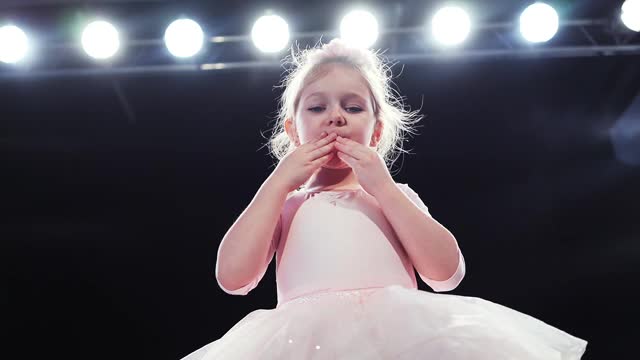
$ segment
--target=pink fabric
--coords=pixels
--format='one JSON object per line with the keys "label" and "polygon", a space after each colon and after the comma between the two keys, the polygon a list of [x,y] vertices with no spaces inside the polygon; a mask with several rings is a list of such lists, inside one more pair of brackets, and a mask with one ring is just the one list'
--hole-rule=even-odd
{"label": "pink fabric", "polygon": [[[291,193],[285,202],[276,233],[282,235],[273,239],[270,252],[263,262],[261,273],[248,284],[238,289],[222,289],[229,294],[246,295],[258,285],[275,253],[278,304],[275,309],[258,309],[248,314],[219,339],[209,343],[188,355],[182,360],[239,359],[379,359],[506,360],[579,360],[586,349],[587,342],[525,314],[481,298],[432,293],[417,289],[414,267],[374,197],[361,190],[313,192],[303,190]],[[459,260],[456,272],[448,280],[436,281],[419,274],[420,278],[437,293],[456,289],[465,274],[465,260],[458,246]],[[427,206],[407,184],[397,184],[413,203],[430,216]]]}
{"label": "pink fabric", "polygon": [[[278,226],[282,232],[281,240],[273,239],[270,253],[264,261],[260,275],[244,287],[237,289],[226,289],[218,283],[225,292],[235,295],[245,295],[258,285],[276,252],[276,273],[278,304],[297,296],[323,290],[335,290],[385,286],[397,284],[410,288],[417,288],[414,267],[374,197],[362,190],[310,192],[302,190],[291,193],[284,206]],[[461,251],[457,270],[449,279],[442,281],[433,280],[418,272],[420,278],[435,291],[440,292],[454,290],[465,275],[465,262]],[[396,184],[420,209],[430,216],[427,206],[407,184]]]}

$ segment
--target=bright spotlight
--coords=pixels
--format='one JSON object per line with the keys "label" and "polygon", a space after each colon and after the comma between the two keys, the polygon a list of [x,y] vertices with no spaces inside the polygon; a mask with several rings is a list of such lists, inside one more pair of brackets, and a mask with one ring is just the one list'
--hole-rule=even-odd
{"label": "bright spotlight", "polygon": [[25,57],[28,50],[28,40],[26,34],[18,27],[11,25],[7,25],[0,28],[0,61],[7,63],[15,63],[21,60]]}
{"label": "bright spotlight", "polygon": [[254,24],[251,33],[252,40],[254,44],[261,52],[272,53],[278,52],[285,48],[289,41],[289,30],[287,22],[279,16],[275,15],[263,15]]}
{"label": "bright spotlight", "polygon": [[432,20],[432,33],[436,40],[442,44],[448,46],[457,45],[463,42],[467,37],[470,32],[471,24],[470,18],[465,10],[459,7],[451,6],[447,6],[437,11]]}
{"label": "bright spotlight", "polygon": [[625,26],[627,26],[631,30],[636,32],[640,32],[640,0],[627,0],[623,3],[622,8],[621,19]]}
{"label": "bright spotlight", "polygon": [[198,53],[203,46],[204,34],[198,23],[190,19],[179,19],[172,22],[167,28],[164,35],[164,41],[167,48],[171,54],[177,57],[190,57]]}
{"label": "bright spotlight", "polygon": [[342,18],[340,25],[340,38],[353,46],[368,48],[374,44],[378,37],[378,23],[374,15],[367,11],[361,10],[353,10]]}
{"label": "bright spotlight", "polygon": [[527,41],[536,43],[549,41],[556,33],[559,26],[559,18],[557,13],[554,8],[547,4],[538,2],[527,7],[520,16],[520,31],[522,35]]}
{"label": "bright spotlight", "polygon": [[115,27],[106,21],[94,21],[88,25],[83,32],[81,42],[86,53],[90,56],[97,59],[105,59],[111,57],[118,51],[120,43],[118,33]]}

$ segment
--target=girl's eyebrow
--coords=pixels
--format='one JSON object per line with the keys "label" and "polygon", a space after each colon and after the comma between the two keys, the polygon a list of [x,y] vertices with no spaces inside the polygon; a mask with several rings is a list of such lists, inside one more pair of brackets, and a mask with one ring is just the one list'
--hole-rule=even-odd
{"label": "girl's eyebrow", "polygon": [[[345,94],[344,93],[344,97],[349,98],[357,98],[363,101],[366,101],[366,99],[361,96],[361,95],[354,92],[349,92]],[[305,100],[318,95],[324,96],[325,94],[324,92],[318,91],[319,92],[315,92],[307,96]]]}

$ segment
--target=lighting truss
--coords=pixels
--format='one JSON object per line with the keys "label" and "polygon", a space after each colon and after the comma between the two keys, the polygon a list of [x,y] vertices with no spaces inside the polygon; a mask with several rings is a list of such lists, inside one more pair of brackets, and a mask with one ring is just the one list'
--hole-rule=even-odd
{"label": "lighting truss", "polygon": [[[390,60],[405,63],[414,63],[434,61],[478,60],[487,59],[564,58],[640,55],[640,33],[624,30],[616,22],[609,19],[580,19],[561,21],[557,36],[570,30],[574,35],[570,37],[563,37],[561,42],[553,39],[548,43],[538,44],[530,44],[514,35],[517,31],[517,21],[476,24],[473,28],[474,35],[458,48],[439,48],[428,44],[426,27],[403,27],[380,29],[380,36],[390,44],[384,54]],[[209,63],[178,63],[155,65],[116,66],[103,63],[88,67],[77,68],[35,69],[18,66],[0,67],[0,79],[27,77],[69,77],[103,75],[136,75],[238,69],[265,68],[278,68],[282,66],[280,57],[288,54],[286,50],[278,55],[264,55],[264,60],[243,60]],[[290,37],[293,42],[316,42],[336,37],[338,33],[333,31],[291,33]],[[222,43],[251,43],[251,36],[247,35],[214,36],[207,39],[208,46],[214,47]],[[122,46],[129,47],[148,46],[165,47],[163,38],[125,40]],[[421,37],[425,47],[410,52],[394,50],[400,42],[406,41],[415,43]],[[76,50],[81,45],[74,43],[46,44],[46,48]],[[474,44],[474,37],[480,35],[495,40],[491,46]]]}

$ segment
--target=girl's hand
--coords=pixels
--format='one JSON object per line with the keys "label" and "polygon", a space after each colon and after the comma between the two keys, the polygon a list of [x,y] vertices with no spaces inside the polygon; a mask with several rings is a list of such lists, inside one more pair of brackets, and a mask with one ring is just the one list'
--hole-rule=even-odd
{"label": "girl's hand", "polygon": [[375,197],[382,191],[389,186],[395,186],[395,182],[389,172],[382,157],[376,151],[371,148],[350,139],[338,136],[336,142],[337,156],[352,168],[358,179],[358,181],[365,191]]}
{"label": "girl's hand", "polygon": [[336,134],[332,133],[328,135],[324,131],[321,136],[315,140],[298,146],[295,150],[286,155],[279,163],[274,171],[274,176],[284,182],[286,189],[290,192],[298,188],[308,180],[319,168],[330,160],[333,156],[332,151],[334,148]]}

